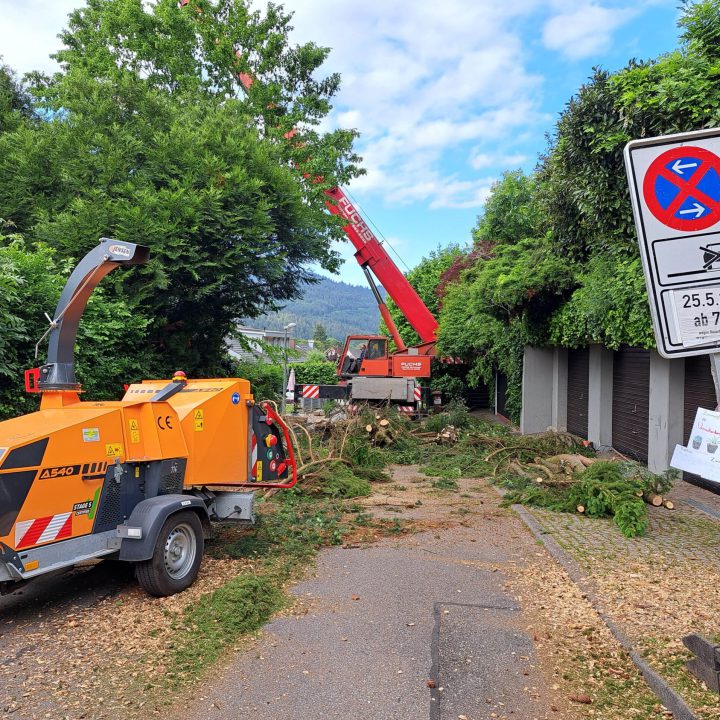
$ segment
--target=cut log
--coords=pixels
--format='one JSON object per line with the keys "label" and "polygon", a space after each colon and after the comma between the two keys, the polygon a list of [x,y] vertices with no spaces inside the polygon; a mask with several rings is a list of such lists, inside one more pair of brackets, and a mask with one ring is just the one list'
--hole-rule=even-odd
{"label": "cut log", "polygon": [[670,510],[674,510],[674,504],[671,500],[667,499],[664,499],[663,503],[664,507]]}
{"label": "cut log", "polygon": [[655,493],[648,493],[645,497],[646,502],[650,504],[655,507],[659,507],[663,505],[663,500],[662,496]]}
{"label": "cut log", "polygon": [[583,513],[585,512],[585,507],[582,505],[578,505],[576,509],[577,509],[577,512],[582,514]]}
{"label": "cut log", "polygon": [[373,432],[374,428],[372,424],[367,424],[365,427],[366,432],[371,433]]}
{"label": "cut log", "polygon": [[387,428],[390,424],[390,421],[385,418],[384,418],[379,421],[379,426],[383,428]]}

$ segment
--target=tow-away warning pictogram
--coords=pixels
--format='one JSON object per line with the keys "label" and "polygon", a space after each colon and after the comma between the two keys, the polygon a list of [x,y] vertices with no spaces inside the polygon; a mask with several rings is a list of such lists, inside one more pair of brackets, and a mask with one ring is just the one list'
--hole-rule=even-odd
{"label": "tow-away warning pictogram", "polygon": [[653,161],[646,172],[643,184],[643,195],[648,208],[659,221],[671,228],[682,231],[696,231],[705,229],[720,222],[720,157],[703,147],[683,146],[664,151]]}

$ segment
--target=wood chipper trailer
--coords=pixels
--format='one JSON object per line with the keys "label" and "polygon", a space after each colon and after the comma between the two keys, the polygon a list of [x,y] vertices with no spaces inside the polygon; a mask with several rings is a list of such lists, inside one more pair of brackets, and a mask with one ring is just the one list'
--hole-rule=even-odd
{"label": "wood chipper trailer", "polygon": [[187,379],[181,371],[170,380],[151,380],[129,386],[122,401],[82,402],[74,370],[74,346],[79,322],[90,294],[102,278],[118,266],[145,264],[150,253],[146,247],[104,238],[76,267],[64,288],[51,326],[47,364],[26,373],[26,389],[41,394],[40,411],[0,423],[0,591],[14,588],[16,583],[93,558],[112,556],[135,564],[138,581],[149,594],[162,597],[186,589],[196,578],[213,519],[253,523],[253,489],[260,487],[289,488],[297,482],[296,466],[287,428],[269,404],[256,405],[247,379]]}

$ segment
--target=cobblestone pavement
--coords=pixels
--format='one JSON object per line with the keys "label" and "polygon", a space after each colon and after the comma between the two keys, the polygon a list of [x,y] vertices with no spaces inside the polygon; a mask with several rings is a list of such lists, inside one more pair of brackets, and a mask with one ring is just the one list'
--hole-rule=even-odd
{"label": "cobblestone pavement", "polygon": [[[550,532],[560,545],[567,551],[586,569],[602,560],[617,560],[650,561],[654,563],[696,561],[720,568],[720,496],[680,481],[669,495],[675,503],[675,510],[648,506],[650,525],[646,536],[639,538],[624,538],[611,519],[593,519],[580,515],[557,513],[536,508],[530,509],[545,531]],[[717,519],[699,509],[698,505],[717,513]]]}

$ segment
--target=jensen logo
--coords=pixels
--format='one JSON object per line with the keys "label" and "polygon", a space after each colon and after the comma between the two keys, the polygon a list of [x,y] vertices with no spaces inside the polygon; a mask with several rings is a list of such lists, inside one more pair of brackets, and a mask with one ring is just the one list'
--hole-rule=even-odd
{"label": "jensen logo", "polygon": [[128,258],[132,257],[132,251],[128,247],[121,245],[116,244],[108,246],[108,251],[112,254],[117,255]]}

